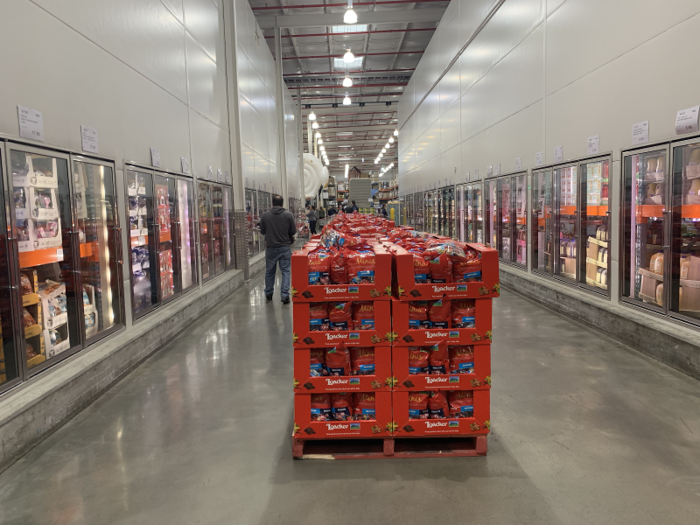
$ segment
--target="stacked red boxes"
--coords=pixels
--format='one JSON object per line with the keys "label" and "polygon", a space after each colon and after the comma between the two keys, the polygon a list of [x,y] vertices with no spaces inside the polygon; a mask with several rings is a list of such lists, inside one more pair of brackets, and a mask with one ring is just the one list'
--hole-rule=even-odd
{"label": "stacked red boxes", "polygon": [[367,239],[370,248],[364,247],[361,256],[351,255],[359,270],[353,272],[353,263],[348,262],[347,277],[338,264],[331,273],[325,258],[336,252],[323,250],[318,242],[312,242],[292,255],[292,285],[295,415],[293,456],[302,457],[305,443],[310,440],[382,438],[390,441],[392,429],[391,314],[391,268],[392,256],[383,245]]}
{"label": "stacked red boxes", "polygon": [[441,275],[439,280],[431,278],[431,268],[420,270],[420,250],[409,251],[400,245],[385,243],[393,258],[392,328],[396,336],[392,348],[392,368],[394,380],[392,399],[394,438],[398,440],[420,437],[452,437],[475,438],[475,455],[487,454],[486,436],[490,428],[491,350],[492,330],[492,300],[500,291],[497,251],[478,244],[466,244],[444,239],[436,239],[432,242],[447,242],[456,244],[469,257],[469,266],[465,273]]}

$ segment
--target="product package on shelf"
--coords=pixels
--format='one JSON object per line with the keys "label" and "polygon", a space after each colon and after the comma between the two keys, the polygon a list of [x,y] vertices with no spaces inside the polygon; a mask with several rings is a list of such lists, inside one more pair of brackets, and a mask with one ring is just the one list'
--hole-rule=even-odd
{"label": "product package on shelf", "polygon": [[498,297],[500,292],[498,257],[498,251],[479,244],[461,243],[454,241],[433,240],[425,244],[412,238],[395,239],[395,243],[386,245],[393,256],[393,296],[403,301],[409,301],[445,298],[461,298]]}
{"label": "product package on shelf", "polygon": [[392,433],[392,393],[387,391],[378,392],[349,392],[302,394],[294,395],[294,407],[295,413],[294,438],[313,439],[321,439],[336,438],[340,439],[361,438],[375,438],[390,437]]}
{"label": "product package on shelf", "polygon": [[443,341],[429,346],[393,346],[392,351],[392,368],[395,386],[393,390],[406,390],[411,391],[436,389],[449,390],[482,390],[491,388],[491,366],[490,345],[449,345]]}
{"label": "product package on shelf", "polygon": [[444,299],[425,301],[408,302],[392,299],[392,328],[395,335],[394,346],[429,346],[445,341],[450,345],[487,345],[491,343],[492,335],[492,299]]}
{"label": "product package on shelf", "polygon": [[96,333],[98,329],[97,323],[96,294],[96,290],[93,285],[83,284],[83,291],[82,296],[84,315],[84,320],[86,332],[86,337],[90,337]]}
{"label": "product package on shelf", "polygon": [[293,340],[294,348],[313,348],[334,346],[341,343],[351,346],[369,347],[384,344],[390,344],[396,335],[392,333],[391,301],[377,301],[365,302],[359,301],[306,303],[294,301],[293,306],[293,325],[294,329]]}
{"label": "product package on shelf", "polygon": [[49,358],[53,357],[68,349],[70,345],[68,330],[68,315],[66,293],[66,289],[64,284],[48,280],[44,281],[46,282],[40,284],[38,293],[41,299],[43,318],[43,336],[45,345],[46,353]]}
{"label": "product package on shelf", "polygon": [[39,287],[38,282],[38,274],[36,270],[30,269],[22,269],[20,275],[20,281],[21,279],[20,287],[23,306],[27,306],[36,304],[40,302],[40,298],[38,294]]}
{"label": "product package on shelf", "polygon": [[[24,335],[26,343],[27,366],[31,368],[41,363],[46,359],[45,352],[44,339],[42,327],[43,325],[42,306],[41,299],[23,307],[21,323],[24,331]],[[23,282],[23,288],[26,288],[26,282]]]}
{"label": "product package on shelf", "polygon": [[700,258],[689,255],[681,258],[680,269],[679,308],[679,312],[700,312]]}
{"label": "product package on shelf", "polygon": [[404,392],[395,390],[392,394],[392,403],[395,438],[404,438],[432,436],[477,435],[489,434],[490,428],[490,390],[440,390]]}
{"label": "product package on shelf", "polygon": [[390,299],[391,283],[391,256],[383,245],[369,243],[359,238],[343,238],[341,242],[325,247],[323,243],[309,243],[292,255],[291,272],[293,298],[298,302],[313,302],[339,300],[372,301]]}
{"label": "product package on shelf", "polygon": [[361,392],[390,391],[392,384],[392,346],[347,346],[342,342],[335,346],[311,348],[294,348],[294,390],[296,394],[309,393],[342,392]]}

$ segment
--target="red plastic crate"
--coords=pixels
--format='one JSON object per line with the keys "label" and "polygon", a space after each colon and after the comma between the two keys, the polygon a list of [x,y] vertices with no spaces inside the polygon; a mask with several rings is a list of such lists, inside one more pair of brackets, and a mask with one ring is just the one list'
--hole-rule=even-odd
{"label": "red plastic crate", "polygon": [[[478,390],[491,389],[491,364],[490,345],[473,345],[474,351],[474,373],[470,374],[409,374],[409,347],[397,346],[392,347],[392,364],[393,376],[396,380],[394,390],[399,391],[450,390]],[[446,345],[445,341],[438,344]]]}
{"label": "red plastic crate", "polygon": [[392,383],[392,346],[376,346],[375,351],[375,374],[371,375],[310,377],[310,348],[294,348],[294,390],[296,394],[344,392],[359,392],[390,391]]}
{"label": "red plastic crate", "polygon": [[369,421],[311,421],[311,394],[294,395],[295,422],[293,434],[295,438],[314,439],[321,439],[336,438],[340,439],[359,438],[375,438],[390,437],[392,428],[392,392],[376,392],[375,399],[375,411],[376,419]]}
{"label": "red plastic crate", "polygon": [[428,436],[479,435],[488,434],[490,430],[490,390],[474,390],[474,417],[470,418],[446,419],[409,419],[408,405],[410,392],[393,391],[392,395],[394,430],[394,438]]}
{"label": "red plastic crate", "polygon": [[481,280],[467,283],[415,283],[414,275],[413,254],[401,247],[394,244],[387,244],[387,248],[393,254],[393,281],[392,285],[393,295],[401,301],[432,300],[443,298],[463,299],[468,298],[498,297],[500,292],[498,252],[481,244],[469,243],[460,243],[452,240],[459,245],[476,250],[481,256]]}
{"label": "red plastic crate", "polygon": [[299,302],[318,302],[350,300],[355,301],[391,300],[391,283],[392,273],[391,262],[392,256],[384,246],[372,240],[371,245],[375,252],[375,282],[368,284],[344,284],[312,285],[308,284],[308,261],[309,253],[319,245],[313,243],[305,245],[302,249],[294,252],[292,256],[291,269],[292,289],[291,293],[294,301]]}
{"label": "red plastic crate", "polygon": [[492,337],[492,299],[475,299],[476,312],[475,317],[475,328],[445,329],[409,329],[409,303],[393,298],[392,303],[392,325],[395,336],[394,346],[430,346],[445,341],[451,345],[490,345]]}
{"label": "red plastic crate", "polygon": [[394,335],[392,331],[391,307],[392,301],[373,301],[375,310],[375,330],[321,331],[310,331],[310,303],[299,302],[293,303],[293,326],[294,330],[293,339],[294,348],[310,348],[334,346],[342,342],[349,346],[373,346],[392,343]]}

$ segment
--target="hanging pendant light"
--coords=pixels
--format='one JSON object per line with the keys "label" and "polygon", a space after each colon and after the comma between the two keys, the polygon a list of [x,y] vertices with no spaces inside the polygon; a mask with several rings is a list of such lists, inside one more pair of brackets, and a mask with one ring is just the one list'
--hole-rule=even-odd
{"label": "hanging pendant light", "polygon": [[319,127],[319,126],[318,122],[314,121],[312,124],[312,129],[318,129]]}
{"label": "hanging pendant light", "polygon": [[343,105],[351,105],[351,100],[347,92],[343,100]]}
{"label": "hanging pendant light", "polygon": [[312,121],[316,120],[316,116],[314,112],[313,111],[308,115],[308,119]]}
{"label": "hanging pendant light", "polygon": [[357,14],[353,11],[353,0],[348,0],[348,6],[344,16],[343,20],[345,24],[356,24],[358,20]]}
{"label": "hanging pendant light", "polygon": [[355,60],[355,56],[354,55],[349,48],[348,50],[347,48],[347,52],[344,54],[343,59],[345,63],[351,63]]}
{"label": "hanging pendant light", "polygon": [[348,76],[346,74],[346,76],[343,81],[342,84],[343,87],[348,88],[352,87],[353,83],[352,79]]}
{"label": "hanging pendant light", "polygon": [[393,134],[395,135],[393,136],[398,136],[399,134],[399,130],[397,129],[395,129]]}
{"label": "hanging pendant light", "polygon": [[396,140],[392,137],[389,138],[389,143],[393,144],[395,141]]}

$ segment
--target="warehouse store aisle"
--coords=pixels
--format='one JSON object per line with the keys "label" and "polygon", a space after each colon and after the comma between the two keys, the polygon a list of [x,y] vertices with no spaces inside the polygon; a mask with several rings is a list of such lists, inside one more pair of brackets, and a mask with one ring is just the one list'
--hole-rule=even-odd
{"label": "warehouse store aisle", "polygon": [[700,383],[551,312],[507,290],[494,303],[492,427],[487,458],[338,461],[295,461],[291,460],[292,397],[291,308],[278,302],[266,303],[260,275],[123,381],[0,476],[0,524],[172,525],[177,524],[355,524],[361,521],[389,524],[419,523],[548,524],[698,524],[700,497]]}

